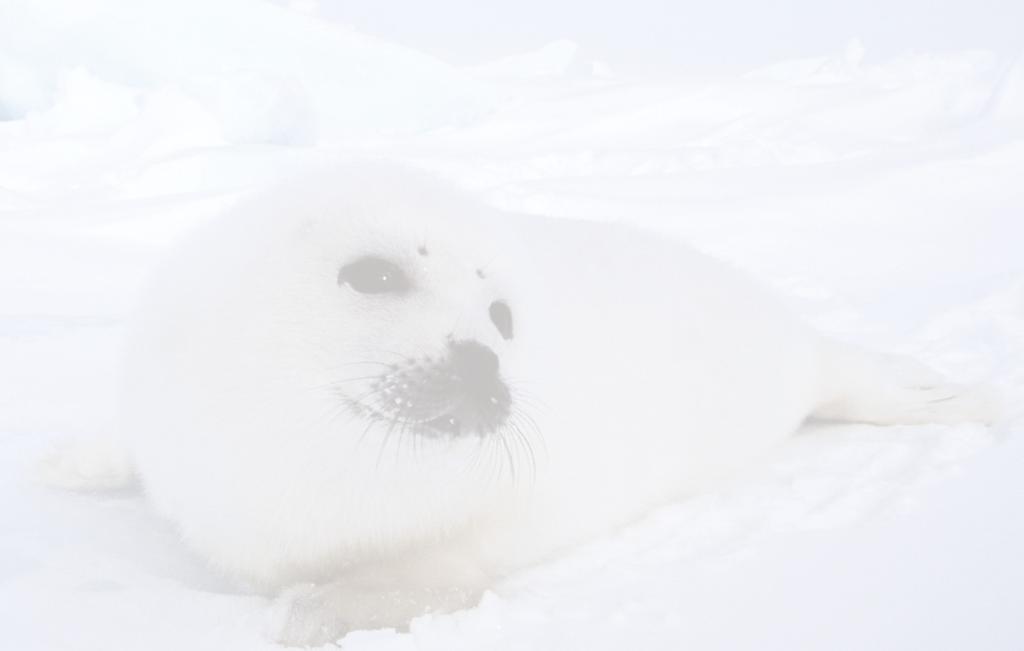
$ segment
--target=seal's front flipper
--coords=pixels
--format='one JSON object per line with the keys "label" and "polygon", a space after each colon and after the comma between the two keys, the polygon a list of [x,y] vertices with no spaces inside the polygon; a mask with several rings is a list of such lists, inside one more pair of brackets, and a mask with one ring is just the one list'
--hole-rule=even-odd
{"label": "seal's front flipper", "polygon": [[992,388],[981,385],[967,385],[953,383],[933,369],[910,357],[867,352],[850,346],[827,342],[823,344],[822,363],[822,399],[811,417],[827,420],[872,423],[881,425],[968,422],[991,423],[997,418],[999,401]]}
{"label": "seal's front flipper", "polygon": [[72,439],[59,442],[51,451],[38,461],[35,467],[34,478],[40,483],[49,487],[79,491],[115,491],[132,489],[138,484],[130,454],[126,446],[121,442],[108,438],[95,437],[88,439]]}
{"label": "seal's front flipper", "polygon": [[287,589],[273,601],[264,634],[278,644],[291,647],[319,646],[336,642],[353,630],[389,628],[405,631],[413,618],[426,614],[445,614],[475,606],[480,600],[483,590],[472,582],[465,582],[464,567],[454,567],[440,560],[435,566],[423,565],[417,570],[401,562],[351,570],[337,580],[322,585],[304,584]]}

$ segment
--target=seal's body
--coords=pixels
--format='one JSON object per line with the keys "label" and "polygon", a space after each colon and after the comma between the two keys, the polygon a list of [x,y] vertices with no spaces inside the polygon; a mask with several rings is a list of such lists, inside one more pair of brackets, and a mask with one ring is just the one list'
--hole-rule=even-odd
{"label": "seal's body", "polygon": [[703,489],[788,437],[809,415],[886,423],[971,418],[978,406],[912,364],[862,355],[823,341],[743,275],[696,252],[622,226],[500,214],[416,173],[372,165],[309,176],[248,201],[183,245],[153,283],[130,347],[125,386],[125,428],[145,491],[190,545],[220,569],[271,591],[304,581],[319,585],[286,593],[278,637],[293,644],[327,640],[351,628],[400,625],[422,611],[471,605],[480,591],[505,573],[638,517],[656,505]]}

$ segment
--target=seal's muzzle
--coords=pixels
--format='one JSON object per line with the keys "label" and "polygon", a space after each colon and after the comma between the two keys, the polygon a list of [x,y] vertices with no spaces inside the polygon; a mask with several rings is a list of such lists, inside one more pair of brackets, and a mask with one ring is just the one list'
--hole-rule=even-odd
{"label": "seal's muzzle", "polygon": [[445,355],[439,359],[427,358],[410,360],[393,367],[371,387],[377,400],[375,410],[392,422],[418,433],[440,435],[489,434],[504,424],[510,413],[510,391],[500,375],[498,356],[488,347],[475,341],[449,341]]}

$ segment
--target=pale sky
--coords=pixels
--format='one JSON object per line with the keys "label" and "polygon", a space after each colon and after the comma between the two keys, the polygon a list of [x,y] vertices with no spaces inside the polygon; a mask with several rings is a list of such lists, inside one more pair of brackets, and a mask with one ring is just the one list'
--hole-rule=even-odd
{"label": "pale sky", "polygon": [[701,1],[643,0],[612,2],[573,0],[522,0],[498,3],[469,0],[319,0],[319,14],[350,24],[360,30],[408,45],[456,63],[475,62],[533,48],[562,37],[577,41],[591,56],[607,60],[612,65],[677,69],[743,66],[794,57],[841,52],[851,37],[859,37],[866,48],[868,60],[914,51],[938,51],[968,48],[989,48],[1008,55],[1019,52],[1024,42],[1024,0],[868,0],[838,3],[819,0],[705,0]]}

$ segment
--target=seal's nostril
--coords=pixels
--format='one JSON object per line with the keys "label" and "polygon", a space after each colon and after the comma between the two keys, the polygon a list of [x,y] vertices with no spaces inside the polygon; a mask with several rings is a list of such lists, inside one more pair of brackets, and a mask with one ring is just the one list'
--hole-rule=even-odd
{"label": "seal's nostril", "polygon": [[513,323],[511,310],[505,302],[500,300],[492,303],[489,308],[489,315],[492,322],[496,327],[504,339],[509,340],[513,339]]}

